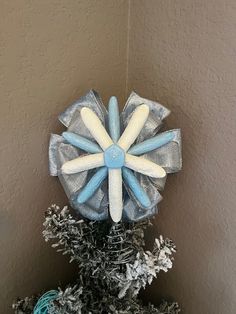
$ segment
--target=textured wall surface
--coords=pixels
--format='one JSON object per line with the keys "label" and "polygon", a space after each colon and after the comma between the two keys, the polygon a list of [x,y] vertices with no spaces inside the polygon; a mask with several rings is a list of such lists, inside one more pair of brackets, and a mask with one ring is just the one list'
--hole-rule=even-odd
{"label": "textured wall surface", "polygon": [[177,245],[178,249],[174,270],[158,279],[147,292],[145,297],[157,303],[157,296],[171,295],[180,302],[185,314],[234,314],[236,307],[236,273],[235,269],[236,257],[236,213],[235,209],[236,195],[236,66],[236,4],[234,0],[187,1],[155,0],[143,1],[135,0],[131,2],[129,69],[128,90],[134,89],[145,96],[158,100],[172,110],[172,114],[168,119],[168,128],[181,127],[183,132],[184,171],[169,178],[165,191],[160,213],[156,219],[156,228],[166,236],[173,238]]}
{"label": "textured wall surface", "polygon": [[98,90],[106,101],[112,90],[122,101],[124,97],[126,72],[127,19],[128,10],[126,1],[101,0],[97,1],[45,1],[8,1],[2,0],[0,14],[0,47],[1,149],[1,166],[0,186],[1,198],[0,215],[0,249],[1,253],[0,272],[0,313],[12,313],[10,307],[13,300],[18,296],[27,296],[45,289],[56,287],[61,282],[62,284],[72,278],[72,267],[68,267],[68,260],[55,253],[43,240],[41,235],[44,210],[53,202],[63,204],[67,202],[60,184],[56,178],[50,178],[47,171],[48,160],[47,155],[48,141],[50,132],[59,132],[63,129],[57,120],[57,115],[69,104],[92,87]]}
{"label": "textured wall surface", "polygon": [[[1,118],[0,235],[1,262],[0,267],[0,313],[11,313],[10,304],[16,296],[26,296],[71,280],[74,268],[68,266],[68,260],[55,253],[43,240],[41,235],[44,209],[53,202],[66,203],[66,197],[57,179],[48,177],[47,166],[47,147],[50,132],[58,133],[63,129],[56,117],[65,107],[91,87],[100,91],[106,101],[112,92],[123,102],[126,88],[126,75],[128,71],[128,92],[134,89],[141,95],[158,100],[173,111],[167,122],[169,128],[181,127],[183,131],[184,157],[184,168],[181,173],[169,177],[160,211],[153,229],[153,235],[158,231],[174,239],[178,248],[174,270],[161,276],[145,294],[146,299],[157,303],[160,297],[171,296],[181,303],[184,314],[234,314],[236,309],[235,232],[236,219],[235,215],[236,123],[236,77],[235,73],[236,55],[236,5],[233,1],[131,0],[130,4],[129,41],[127,46],[128,1],[123,0],[37,1],[1,1],[0,16],[0,74]],[[129,47],[129,60],[127,69],[126,58],[127,47]]]}

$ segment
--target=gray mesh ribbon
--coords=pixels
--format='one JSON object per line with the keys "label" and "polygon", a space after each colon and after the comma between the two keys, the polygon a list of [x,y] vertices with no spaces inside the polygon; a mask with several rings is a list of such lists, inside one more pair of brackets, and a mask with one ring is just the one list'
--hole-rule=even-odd
{"label": "gray mesh ribbon", "polygon": [[[82,189],[94,174],[94,170],[89,170],[74,174],[62,174],[60,170],[62,165],[67,161],[72,160],[87,153],[71,145],[60,135],[51,134],[49,145],[49,167],[50,175],[54,176],[58,176],[72,207],[81,215],[86,218],[92,220],[104,220],[109,218],[108,205],[108,191],[107,180],[105,180],[95,193],[86,203],[78,205],[75,200]],[[162,198],[158,190],[164,190],[165,179],[154,179],[138,173],[134,173],[138,181],[151,200],[151,206],[147,208],[142,207],[127,184],[123,184],[125,188],[123,192],[123,220],[132,221],[138,221],[153,216],[157,211],[157,205]],[[97,92],[91,90],[87,94],[76,101],[63,112],[59,117],[60,122],[64,124],[68,131],[83,136],[91,141],[95,141],[92,136],[84,124],[82,120],[80,112],[83,107],[87,107],[93,110],[107,130],[107,123],[108,113]],[[156,102],[143,98],[132,92],[128,99],[122,112],[120,115],[122,132],[127,125],[136,107],[142,104],[149,105],[150,113],[146,122],[135,143],[136,144],[140,143],[156,135],[160,129],[164,119],[171,113],[168,109]],[[154,162],[164,168],[167,173],[174,173],[180,170],[182,166],[181,145],[181,135],[179,129],[168,131],[173,133],[173,139],[168,143],[141,156]]]}

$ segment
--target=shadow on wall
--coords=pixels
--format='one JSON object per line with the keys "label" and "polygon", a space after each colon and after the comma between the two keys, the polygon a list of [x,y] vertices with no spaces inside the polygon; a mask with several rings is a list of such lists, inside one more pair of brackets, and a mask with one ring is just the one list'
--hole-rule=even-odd
{"label": "shadow on wall", "polygon": [[231,53],[236,49],[235,26],[236,7],[233,0],[226,4],[220,1],[196,3],[192,1],[183,3],[168,1],[131,2],[129,71],[128,90],[135,89],[139,94],[156,100],[173,111],[168,120],[168,129],[180,126],[182,130],[183,142],[183,171],[168,178],[166,188],[162,194],[165,198],[160,205],[160,211],[155,220],[155,228],[165,236],[172,238],[176,244],[178,250],[174,267],[167,275],[160,275],[159,279],[145,292],[144,297],[153,301],[164,296],[172,296],[182,304],[184,313],[234,313],[236,305],[234,267],[235,253],[235,194],[233,190],[236,185],[232,170],[236,168],[235,161],[235,96],[235,55]]}

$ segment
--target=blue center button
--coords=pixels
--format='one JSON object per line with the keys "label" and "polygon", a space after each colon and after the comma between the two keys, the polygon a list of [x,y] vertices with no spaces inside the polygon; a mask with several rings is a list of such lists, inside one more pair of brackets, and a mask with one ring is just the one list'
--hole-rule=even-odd
{"label": "blue center button", "polygon": [[104,151],[104,157],[105,165],[109,168],[119,168],[123,167],[125,160],[125,153],[123,149],[117,145],[113,144]]}

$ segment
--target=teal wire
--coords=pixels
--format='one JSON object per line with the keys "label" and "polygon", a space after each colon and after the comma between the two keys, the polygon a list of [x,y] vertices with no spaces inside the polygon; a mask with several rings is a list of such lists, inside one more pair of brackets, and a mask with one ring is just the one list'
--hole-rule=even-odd
{"label": "teal wire", "polygon": [[58,295],[58,291],[54,290],[51,290],[42,295],[36,304],[36,306],[34,308],[33,314],[48,314],[48,309],[51,301],[55,300],[56,299]]}

